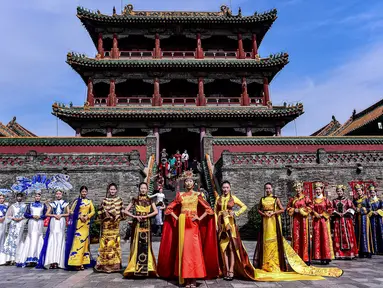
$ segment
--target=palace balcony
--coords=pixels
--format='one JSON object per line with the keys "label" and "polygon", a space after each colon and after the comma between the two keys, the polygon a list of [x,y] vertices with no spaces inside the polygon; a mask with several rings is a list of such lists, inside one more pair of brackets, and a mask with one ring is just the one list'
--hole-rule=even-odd
{"label": "palace balcony", "polygon": [[[144,97],[117,97],[116,106],[153,106],[152,102],[153,98],[142,96]],[[197,97],[162,97],[161,102],[163,106],[197,106]],[[206,97],[206,106],[241,106],[241,97]],[[94,97],[94,107],[106,107],[108,102],[108,97]],[[263,106],[263,97],[249,97],[250,105],[255,106]]]}
{"label": "palace balcony", "polygon": [[[204,59],[254,59],[252,52],[244,52],[241,58],[238,51],[228,51],[212,50],[202,52]],[[118,59],[156,59],[154,51],[118,51]],[[161,51],[159,59],[198,59],[196,51]],[[106,59],[112,59],[112,51],[105,51],[101,57],[101,58]]]}

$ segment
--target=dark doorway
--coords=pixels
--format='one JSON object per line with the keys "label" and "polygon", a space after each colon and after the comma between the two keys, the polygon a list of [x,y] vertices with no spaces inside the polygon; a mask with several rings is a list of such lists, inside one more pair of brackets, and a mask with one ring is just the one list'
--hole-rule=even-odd
{"label": "dark doorway", "polygon": [[170,157],[171,155],[176,153],[178,149],[181,155],[186,149],[189,155],[189,161],[192,161],[195,156],[200,161],[200,137],[199,133],[191,132],[188,131],[187,128],[172,128],[171,132],[167,132],[159,135],[160,141],[160,151],[165,148]]}

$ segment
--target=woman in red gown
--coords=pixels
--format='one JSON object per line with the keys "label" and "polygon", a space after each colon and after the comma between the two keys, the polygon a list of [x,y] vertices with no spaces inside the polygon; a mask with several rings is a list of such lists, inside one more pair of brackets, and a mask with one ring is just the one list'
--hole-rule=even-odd
{"label": "woman in red gown", "polygon": [[186,192],[178,192],[174,201],[169,204],[165,211],[165,218],[161,243],[159,251],[157,272],[160,277],[167,278],[178,277],[180,285],[186,282],[186,287],[196,288],[196,279],[201,278],[214,278],[219,276],[219,268],[216,229],[214,213],[209,204],[205,201],[200,193],[193,191],[194,183],[193,175],[191,171],[185,171],[182,176],[186,188]]}
{"label": "woman in red gown", "polygon": [[332,203],[334,210],[332,217],[333,225],[334,248],[335,258],[338,259],[352,259],[358,256],[358,247],[354,230],[354,225],[353,220],[355,212],[355,208],[351,200],[346,198],[344,195],[345,189],[346,189],[344,185],[336,185],[336,192],[338,197],[332,201]]}
{"label": "woman in red gown", "polygon": [[309,252],[309,215],[311,214],[313,207],[312,202],[307,196],[303,194],[303,182],[296,182],[293,187],[296,192],[296,196],[291,198],[290,199],[287,206],[287,210],[288,214],[292,217],[292,246],[295,252],[299,255],[301,259],[307,263],[311,262],[310,261]]}
{"label": "woman in red gown", "polygon": [[313,213],[314,216],[312,221],[313,229],[312,256],[312,260],[321,260],[321,264],[327,264],[334,258],[334,254],[330,226],[330,216],[332,215],[333,209],[331,202],[323,195],[324,188],[324,184],[320,182],[316,182],[314,185],[316,195],[314,200]]}

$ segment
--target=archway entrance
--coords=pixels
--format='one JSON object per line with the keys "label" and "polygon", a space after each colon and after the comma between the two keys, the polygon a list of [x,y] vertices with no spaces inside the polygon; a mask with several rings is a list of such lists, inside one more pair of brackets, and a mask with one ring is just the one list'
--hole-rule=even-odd
{"label": "archway entrance", "polygon": [[189,155],[189,161],[193,161],[194,157],[200,162],[200,137],[199,133],[191,132],[186,129],[188,128],[172,128],[171,132],[166,132],[159,135],[160,141],[160,151],[165,148],[170,157],[171,155],[176,153],[178,149],[181,155],[186,149]]}

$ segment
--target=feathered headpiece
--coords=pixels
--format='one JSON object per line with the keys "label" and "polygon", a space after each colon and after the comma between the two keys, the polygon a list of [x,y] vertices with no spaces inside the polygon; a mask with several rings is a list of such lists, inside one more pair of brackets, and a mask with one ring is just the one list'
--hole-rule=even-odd
{"label": "feathered headpiece", "polygon": [[297,181],[293,184],[293,188],[302,187],[304,186],[304,183],[301,181]]}
{"label": "feathered headpiece", "polygon": [[318,188],[318,187],[323,189],[324,188],[324,184],[321,182],[317,182],[315,183],[314,184],[314,189]]}
{"label": "feathered headpiece", "polygon": [[340,189],[344,191],[346,190],[346,186],[342,184],[340,184],[336,186],[336,190]]}

